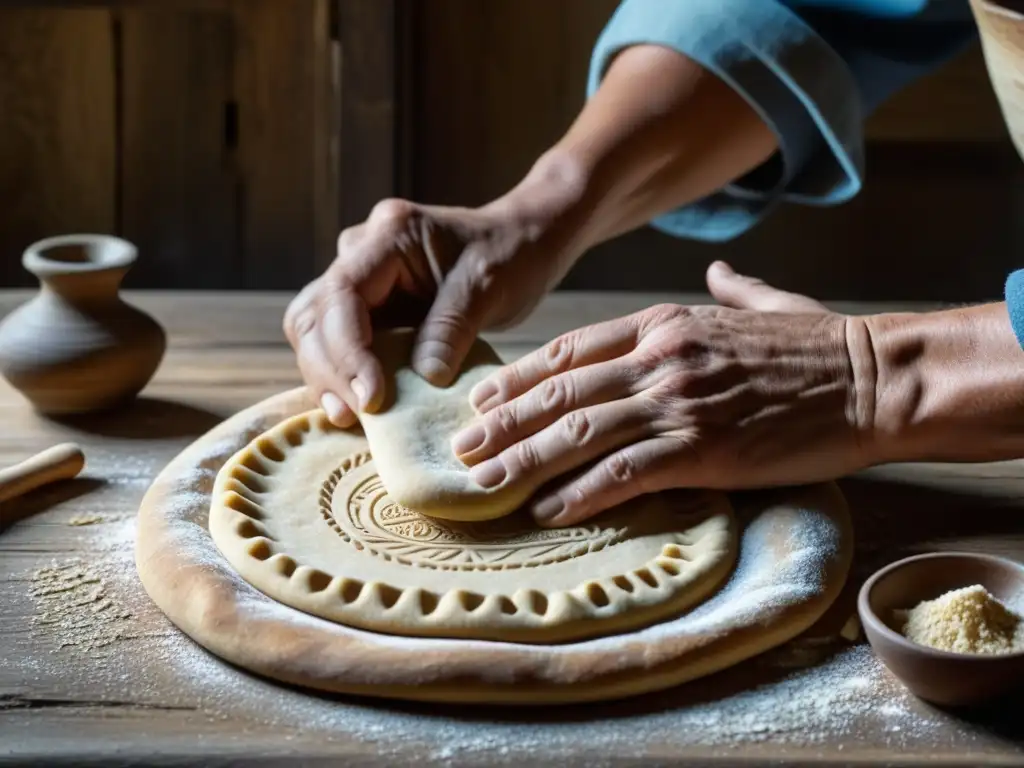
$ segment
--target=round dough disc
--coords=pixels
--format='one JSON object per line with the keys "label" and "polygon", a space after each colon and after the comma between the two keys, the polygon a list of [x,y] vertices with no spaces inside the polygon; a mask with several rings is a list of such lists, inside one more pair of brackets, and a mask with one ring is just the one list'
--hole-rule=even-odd
{"label": "round dough disc", "polygon": [[487,522],[452,522],[427,517],[395,503],[385,490],[362,434],[332,426],[322,411],[310,411],[286,420],[253,440],[222,467],[214,487],[209,526],[214,542],[243,578],[278,601],[326,619],[374,631],[415,636],[444,636],[526,642],[565,642],[637,627],[677,614],[703,600],[721,585],[735,562],[737,546],[734,517],[725,495],[665,493],[645,496],[601,515],[587,524],[563,529],[539,529],[525,511]]}
{"label": "round dough disc", "polygon": [[176,626],[209,651],[243,668],[281,682],[332,692],[420,701],[547,705],[614,699],[667,688],[716,672],[788,641],[810,627],[834,601],[845,581],[851,561],[853,538],[846,503],[834,483],[746,496],[735,509],[740,535],[738,562],[722,588],[695,608],[679,616],[645,628],[578,642],[544,645],[464,639],[407,637],[376,633],[316,617],[272,599],[242,579],[216,547],[207,528],[214,482],[221,467],[250,441],[282,421],[317,407],[304,388],[283,393],[236,414],[190,445],[164,468],[144,497],[138,516],[136,559],[139,575],[148,595]]}

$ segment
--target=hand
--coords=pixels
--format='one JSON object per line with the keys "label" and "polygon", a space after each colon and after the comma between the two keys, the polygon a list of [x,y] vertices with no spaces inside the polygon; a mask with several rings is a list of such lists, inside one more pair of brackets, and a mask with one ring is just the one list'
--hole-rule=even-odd
{"label": "hand", "polygon": [[492,487],[528,473],[552,484],[531,503],[539,523],[557,526],[575,523],[641,494],[677,487],[734,489],[816,481],[837,477],[869,464],[874,390],[870,350],[858,319],[832,313],[813,299],[779,291],[718,263],[708,270],[708,286],[722,306],[663,305],[566,334],[480,383],[470,397],[481,418],[453,439],[453,447],[482,486]]}
{"label": "hand", "polygon": [[[303,377],[333,423],[344,428],[354,423],[357,410],[377,410],[384,393],[383,372],[370,350],[374,327],[402,325],[419,326],[412,362],[416,371],[440,387],[451,383],[479,330],[505,325],[521,319],[565,273],[572,264],[571,249],[557,238],[548,212],[555,207],[541,193],[531,196],[532,208],[503,199],[482,209],[428,207],[400,200],[387,200],[377,205],[366,222],[344,231],[339,238],[337,258],[322,276],[310,283],[290,304],[284,318],[285,333],[296,352]],[[529,194],[528,188],[513,190],[519,198]]]}

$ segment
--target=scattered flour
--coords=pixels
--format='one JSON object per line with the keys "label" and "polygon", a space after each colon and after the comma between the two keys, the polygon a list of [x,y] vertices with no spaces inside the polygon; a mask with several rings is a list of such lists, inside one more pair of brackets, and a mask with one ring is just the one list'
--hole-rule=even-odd
{"label": "scattered flour", "polygon": [[395,754],[422,745],[433,745],[430,758],[441,761],[495,751],[512,755],[559,752],[579,756],[585,752],[637,754],[645,744],[659,743],[675,747],[739,748],[767,743],[806,747],[848,741],[852,745],[865,735],[874,743],[890,748],[929,744],[944,727],[943,715],[929,713],[892,681],[865,645],[839,652],[820,665],[721,700],[696,703],[666,704],[664,709],[640,715],[623,715],[629,704],[575,708],[573,721],[552,710],[535,711],[533,717],[480,708],[477,716],[446,715],[444,707],[420,705],[368,705],[286,689],[273,692],[273,707],[266,706],[268,684],[227,666],[179,634],[166,637],[155,660],[189,674],[202,692],[202,706],[219,717],[250,719],[275,728],[293,728],[308,734],[327,733],[376,744],[379,755]]}
{"label": "scattered flour", "polygon": [[131,613],[115,598],[110,595],[99,570],[77,558],[37,570],[32,576],[31,596],[37,601],[37,611],[33,623],[39,634],[55,641],[58,647],[78,646],[87,649],[103,648],[120,640],[138,637],[131,631]]}
{"label": "scattered flour", "polygon": [[29,593],[35,604],[33,627],[37,636],[52,641],[58,649],[74,646],[84,650],[94,651],[106,648],[119,641],[140,637],[139,628],[119,589],[111,589],[111,581],[120,578],[128,563],[119,562],[126,550],[130,553],[134,535],[134,517],[127,515],[105,517],[94,515],[83,519],[99,518],[96,522],[107,520],[113,523],[104,534],[91,541],[101,556],[87,559],[80,557],[52,561],[49,565],[32,572]]}

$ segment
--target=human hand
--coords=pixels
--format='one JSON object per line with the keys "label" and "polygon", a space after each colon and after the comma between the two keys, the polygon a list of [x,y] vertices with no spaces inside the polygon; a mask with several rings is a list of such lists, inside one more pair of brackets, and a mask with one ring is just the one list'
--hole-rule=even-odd
{"label": "human hand", "polygon": [[338,255],[326,272],[303,289],[288,307],[284,320],[285,333],[295,351],[303,378],[333,423],[343,427],[353,424],[358,410],[376,411],[384,395],[384,373],[370,349],[374,327],[401,325],[419,326],[412,365],[419,374],[440,387],[451,383],[479,330],[506,325],[521,319],[566,272],[572,263],[571,252],[542,213],[525,215],[505,200],[480,209],[423,206],[401,200],[386,200],[376,206],[366,222],[343,231],[338,242]]}
{"label": "human hand", "polygon": [[871,430],[874,401],[874,378],[870,347],[861,320],[832,313],[813,299],[781,291],[735,273],[721,262],[708,269],[708,286],[722,306],[663,305],[568,333],[481,382],[469,396],[482,417],[453,438],[453,447],[479,484],[490,488],[528,473],[551,485],[531,502],[533,515],[543,524],[557,526],[576,523],[638,495],[676,487],[734,489],[809,482],[833,478],[870,464]]}

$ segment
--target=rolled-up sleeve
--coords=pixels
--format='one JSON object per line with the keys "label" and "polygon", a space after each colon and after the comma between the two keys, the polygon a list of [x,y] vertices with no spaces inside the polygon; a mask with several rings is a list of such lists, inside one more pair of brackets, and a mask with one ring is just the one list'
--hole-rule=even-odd
{"label": "rolled-up sleeve", "polygon": [[598,39],[590,65],[588,93],[593,95],[616,54],[631,45],[656,44],[679,51],[722,79],[740,94],[776,134],[779,146],[777,175],[753,173],[709,196],[652,220],[653,227],[677,236],[709,241],[725,241],[746,232],[782,201],[815,205],[837,204],[851,199],[861,190],[864,174],[863,124],[869,111],[888,95],[956,53],[973,36],[966,24],[930,26],[927,51],[919,55],[877,46],[865,25],[853,25],[866,39],[861,46],[857,31],[850,33],[850,14],[836,23],[835,15],[814,15],[777,0],[624,0]]}
{"label": "rolled-up sleeve", "polygon": [[1004,294],[1011,325],[1014,333],[1019,344],[1024,348],[1024,268],[1011,273],[1006,280]]}

